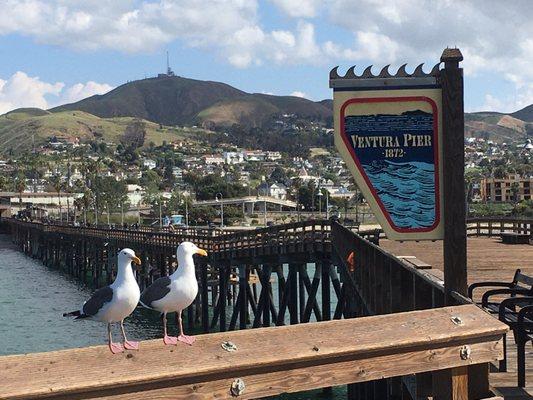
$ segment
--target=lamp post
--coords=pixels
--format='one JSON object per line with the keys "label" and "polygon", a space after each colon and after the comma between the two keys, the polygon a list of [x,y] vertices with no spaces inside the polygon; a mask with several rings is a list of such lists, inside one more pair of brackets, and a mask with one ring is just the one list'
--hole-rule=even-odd
{"label": "lamp post", "polygon": [[330,191],[326,190],[326,219],[329,219],[329,192]]}
{"label": "lamp post", "polygon": [[185,223],[187,229],[189,225],[189,219],[188,206],[188,202],[186,197],[184,197],[185,207]]}
{"label": "lamp post", "polygon": [[161,230],[163,225],[162,218],[162,195],[159,195],[159,226]]}
{"label": "lamp post", "polygon": [[[138,200],[137,204],[138,218],[138,224],[140,227],[141,223],[140,206],[140,204],[141,201],[140,197],[139,197]],[[136,190],[135,188],[135,192],[137,195],[138,196],[140,196],[140,190],[138,187]]]}
{"label": "lamp post", "polygon": [[322,214],[321,216],[322,209],[321,211],[322,200],[321,202],[323,194],[320,190],[320,186],[319,188],[319,191],[317,195],[319,200],[319,218],[321,218]]}
{"label": "lamp post", "polygon": [[221,214],[221,228],[225,227],[224,226],[224,216],[223,205],[222,201],[221,201],[223,197],[221,193],[220,192],[215,195],[215,201],[220,202]]}

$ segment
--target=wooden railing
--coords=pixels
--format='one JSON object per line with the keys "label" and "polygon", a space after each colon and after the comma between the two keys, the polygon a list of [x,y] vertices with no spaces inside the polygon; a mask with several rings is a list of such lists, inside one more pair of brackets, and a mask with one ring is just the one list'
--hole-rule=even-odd
{"label": "wooden railing", "polygon": [[[342,263],[348,271],[353,271],[346,278],[351,284],[358,299],[358,315],[373,315],[440,307],[444,306],[444,282],[435,271],[428,272],[424,270],[419,270],[407,262],[398,258],[339,224],[334,224],[332,228],[332,238],[335,251],[339,258],[338,263]],[[458,305],[463,302],[458,300]]]}
{"label": "wooden railing", "polygon": [[533,219],[517,218],[498,218],[470,218],[467,222],[467,234],[470,236],[497,236],[503,233],[514,233],[525,234],[533,236]]}
{"label": "wooden railing", "polygon": [[[336,319],[347,315],[343,287],[336,268],[331,264],[331,230],[329,221],[310,221],[252,230],[206,236],[201,230],[197,235],[191,235],[191,230],[181,233],[170,233],[130,230],[49,225],[11,220],[13,238],[26,253],[40,259],[49,266],[62,269],[95,288],[110,283],[114,276],[117,250],[124,247],[132,247],[143,262],[137,276],[141,290],[159,276],[172,273],[177,266],[174,255],[176,246],[184,240],[190,240],[209,252],[209,260],[197,259],[197,276],[199,283],[199,295],[193,306],[188,308],[186,320],[190,330],[199,325],[203,332],[234,330],[240,328],[290,324],[331,319],[334,314]],[[308,263],[314,264],[314,270],[309,277]],[[331,303],[338,304],[331,310]]]}
{"label": "wooden railing", "polygon": [[[436,270],[419,270],[406,261],[400,259],[362,237],[339,224],[333,224],[331,232],[333,252],[336,259],[334,264],[344,266],[340,269],[343,286],[347,288],[342,297],[344,302],[343,316],[347,317],[390,314],[428,309],[439,309],[445,305],[445,291],[442,271]],[[395,392],[396,397],[400,395],[402,387],[408,390],[412,399],[426,398],[434,394],[435,377],[430,374],[417,374],[402,378],[401,383],[388,380],[375,381],[370,384],[353,385],[350,390],[353,395],[350,399],[369,399],[378,400],[389,398],[390,392]],[[476,394],[468,398],[478,399],[489,393],[488,366],[484,365],[475,370],[472,366],[468,374],[471,381],[471,391]],[[450,292],[449,299],[456,305],[469,305],[471,301],[455,292]]]}
{"label": "wooden railing", "polygon": [[[138,351],[113,356],[105,346],[101,346],[52,352],[0,357],[0,369],[2,377],[0,398],[5,400],[34,399],[96,399],[128,400],[156,398],[161,399],[227,399],[231,398],[250,399],[286,393],[401,376],[408,374],[434,372],[435,382],[432,394],[434,398],[444,400],[481,399],[485,396],[471,396],[466,367],[496,361],[502,357],[502,336],[507,330],[506,326],[472,305],[390,315],[272,328],[200,335],[193,346],[180,346],[178,350],[164,346],[160,340],[142,342]],[[235,346],[235,351],[227,352],[220,344],[230,340]]]}

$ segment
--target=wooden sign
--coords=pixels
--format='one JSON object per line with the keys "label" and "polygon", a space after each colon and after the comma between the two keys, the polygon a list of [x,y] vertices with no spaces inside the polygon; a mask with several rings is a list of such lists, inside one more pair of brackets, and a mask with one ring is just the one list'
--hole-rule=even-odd
{"label": "wooden sign", "polygon": [[399,240],[442,239],[444,234],[442,211],[442,134],[442,92],[437,81],[438,65],[428,74],[424,73],[420,65],[412,75],[406,73],[404,65],[393,77],[385,67],[378,76],[372,75],[368,67],[361,76],[356,76],[352,67],[342,78],[334,68],[330,74],[330,85],[334,90],[334,108],[335,144],[382,227],[389,238]]}

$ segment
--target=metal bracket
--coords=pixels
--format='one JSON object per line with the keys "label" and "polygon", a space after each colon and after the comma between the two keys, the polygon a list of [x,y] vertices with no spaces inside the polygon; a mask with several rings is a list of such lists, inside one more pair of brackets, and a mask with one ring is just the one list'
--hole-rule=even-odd
{"label": "metal bracket", "polygon": [[221,347],[225,350],[229,352],[233,352],[237,350],[237,347],[233,342],[229,341],[224,341],[223,343],[222,341]]}
{"label": "metal bracket", "polygon": [[462,326],[463,324],[463,323],[462,319],[458,316],[453,316],[452,318],[451,316],[451,320],[455,325]]}
{"label": "metal bracket", "polygon": [[471,350],[470,346],[466,345],[464,345],[460,350],[460,356],[462,360],[466,360],[470,359],[471,355]]}
{"label": "metal bracket", "polygon": [[237,397],[244,393],[245,389],[245,385],[244,381],[240,378],[236,378],[232,383],[230,388],[230,392],[232,396]]}

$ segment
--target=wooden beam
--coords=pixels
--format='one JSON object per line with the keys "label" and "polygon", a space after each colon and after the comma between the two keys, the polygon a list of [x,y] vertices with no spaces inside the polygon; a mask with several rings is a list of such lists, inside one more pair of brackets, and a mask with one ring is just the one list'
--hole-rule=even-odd
{"label": "wooden beam", "polygon": [[446,304],[454,304],[449,294],[453,290],[465,296],[467,291],[467,261],[465,196],[464,187],[464,115],[463,92],[463,72],[459,65],[463,58],[459,49],[445,49],[441,57],[441,62],[445,62],[445,68],[439,72],[442,86],[442,110],[443,120],[442,124],[443,150],[443,169],[444,233],[444,276],[446,295]]}
{"label": "wooden beam", "polygon": [[434,373],[433,380],[433,400],[470,400],[468,389],[468,366],[462,366],[443,370]]}
{"label": "wooden beam", "polygon": [[[496,361],[502,357],[501,337],[507,330],[506,326],[473,305],[462,306],[362,318],[199,335],[194,346],[166,347],[158,340],[141,342],[141,351],[114,355],[104,346],[22,355],[0,357],[0,370],[2,374],[2,399],[125,399],[134,400],[144,398],[172,399],[187,398],[228,398],[231,383],[238,378],[244,380],[245,390],[239,398],[246,399],[372,380]],[[237,345],[237,352],[227,352],[220,345],[228,339]],[[461,349],[465,344],[470,347],[469,358],[461,358]],[[463,323],[458,325],[452,321],[452,317],[459,317]]]}

